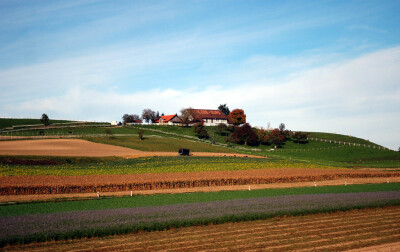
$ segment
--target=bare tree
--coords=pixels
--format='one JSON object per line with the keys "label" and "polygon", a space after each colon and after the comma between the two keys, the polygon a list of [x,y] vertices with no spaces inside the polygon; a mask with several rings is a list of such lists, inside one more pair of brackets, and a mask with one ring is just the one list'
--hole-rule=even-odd
{"label": "bare tree", "polygon": [[157,118],[156,116],[156,112],[150,109],[144,109],[142,113],[142,117],[145,122],[149,123],[149,122],[153,123],[155,122]]}
{"label": "bare tree", "polygon": [[195,117],[194,118],[194,113],[193,108],[189,107],[187,108],[182,108],[180,111],[181,114],[180,117],[182,121],[182,125],[188,126],[187,125],[190,123],[194,121]]}
{"label": "bare tree", "polygon": [[282,122],[279,126],[279,129],[282,133],[285,129],[285,124],[283,123]]}

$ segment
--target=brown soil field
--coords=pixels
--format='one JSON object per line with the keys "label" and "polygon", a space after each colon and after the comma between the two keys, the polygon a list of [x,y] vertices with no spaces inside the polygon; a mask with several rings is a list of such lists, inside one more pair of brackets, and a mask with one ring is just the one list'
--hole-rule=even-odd
{"label": "brown soil field", "polygon": [[400,240],[400,207],[381,208],[357,210],[292,217],[279,217],[266,220],[252,221],[193,227],[187,227],[165,231],[147,232],[103,238],[96,238],[34,244],[10,246],[3,248],[7,251],[19,251],[23,250],[36,251],[163,251],[277,251],[343,251],[352,249],[363,250],[369,250],[375,248],[398,249]]}
{"label": "brown soil field", "polygon": [[228,171],[195,172],[177,173],[141,174],[119,175],[98,175],[76,176],[22,176],[0,177],[0,195],[54,194],[127,191],[189,188],[221,186],[231,186],[255,184],[290,183],[297,182],[324,181],[342,179],[369,178],[383,178],[383,180],[400,177],[400,172],[388,172],[369,170],[333,169],[299,169],[262,169],[250,170]]}
{"label": "brown soil field", "polygon": [[[38,139],[36,140],[1,141],[0,142],[0,155],[29,155],[52,156],[81,156],[94,157],[117,156],[121,156],[127,158],[133,158],[153,156],[179,156],[177,152],[146,152],[118,146],[96,143],[80,139]],[[192,152],[192,156],[233,156],[242,157],[247,156],[260,158],[260,156],[256,156],[231,153],[218,153],[196,152]]]}
{"label": "brown soil field", "polygon": [[[131,192],[135,195],[169,194],[183,193],[200,192],[232,191],[243,190],[253,190],[264,189],[285,188],[308,187],[313,187],[315,182],[295,182],[293,183],[285,183],[263,184],[242,185],[228,186],[195,187],[193,188],[165,189],[137,190]],[[89,193],[81,193],[59,194],[45,194],[23,195],[4,195],[0,196],[0,202],[20,202],[43,201],[59,199],[78,199],[80,198],[85,199],[97,197],[97,192],[93,192]],[[330,186],[360,184],[378,184],[387,182],[386,178],[365,178],[345,179],[322,181],[318,181],[316,185],[319,186]],[[119,191],[117,192],[101,192],[100,197],[106,196],[109,197],[115,197],[130,196],[131,191]],[[390,182],[400,182],[400,177],[390,178]]]}

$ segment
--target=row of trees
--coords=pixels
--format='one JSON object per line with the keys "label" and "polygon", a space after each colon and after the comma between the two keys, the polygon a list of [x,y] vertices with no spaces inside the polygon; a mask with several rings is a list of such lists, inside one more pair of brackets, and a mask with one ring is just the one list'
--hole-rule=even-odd
{"label": "row of trees", "polygon": [[228,136],[226,140],[227,143],[235,143],[249,146],[270,145],[278,147],[281,147],[286,141],[290,139],[295,142],[300,144],[307,143],[309,134],[302,132],[292,132],[285,129],[285,125],[281,124],[279,128],[271,130],[253,128],[250,124],[246,123],[240,126],[235,125],[231,126],[228,126],[224,124],[220,124],[214,128],[210,128],[206,129],[203,124],[199,123],[194,125],[194,131],[197,136],[201,139],[211,139],[214,143],[214,131],[216,131],[219,135],[224,136]]}
{"label": "row of trees", "polygon": [[272,145],[276,147],[281,147],[287,140],[291,139],[297,143],[306,143],[309,135],[308,133],[300,132],[292,132],[286,129],[284,123],[280,124],[279,128],[270,131],[262,128],[261,129],[253,128],[247,122],[241,126],[235,126],[231,135],[227,141],[250,146],[267,145]]}
{"label": "row of trees", "polygon": [[[132,123],[137,122],[140,120],[142,120],[146,122],[147,123],[154,123],[160,116],[160,114],[157,110],[157,112],[150,109],[144,109],[142,112],[141,118],[139,115],[135,114],[124,114],[122,118],[124,124],[128,123]],[[161,116],[165,115],[162,112]]]}

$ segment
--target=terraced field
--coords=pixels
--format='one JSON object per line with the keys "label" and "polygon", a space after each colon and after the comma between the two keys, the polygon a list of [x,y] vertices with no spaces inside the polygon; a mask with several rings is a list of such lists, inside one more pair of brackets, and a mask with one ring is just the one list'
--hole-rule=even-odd
{"label": "terraced field", "polygon": [[192,251],[198,250],[211,251],[286,251],[290,250],[303,251],[340,251],[368,247],[383,244],[400,242],[400,207],[368,209],[293,217],[279,217],[266,220],[252,221],[195,227],[187,227],[165,231],[147,232],[103,238],[96,238],[84,240],[55,242],[20,246],[9,246],[4,249],[11,251],[27,250],[34,251],[64,251],[68,250],[79,251],[141,251],[145,250]]}

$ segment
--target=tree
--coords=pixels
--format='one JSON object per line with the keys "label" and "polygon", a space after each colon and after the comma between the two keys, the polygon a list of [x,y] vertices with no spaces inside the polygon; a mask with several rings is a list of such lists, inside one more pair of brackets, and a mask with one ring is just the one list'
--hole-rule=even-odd
{"label": "tree", "polygon": [[42,114],[42,116],[40,120],[44,125],[44,126],[48,126],[49,124],[49,116],[48,118],[47,114],[43,113],[45,114]]}
{"label": "tree", "polygon": [[111,129],[106,129],[105,132],[108,138],[108,139],[112,138],[113,133],[112,133]]}
{"label": "tree", "polygon": [[149,122],[153,123],[155,122],[157,118],[156,116],[156,112],[150,109],[144,109],[142,113],[142,117],[145,122],[149,123]]}
{"label": "tree", "polygon": [[230,113],[230,111],[227,105],[228,104],[220,104],[218,108],[220,111],[226,115],[229,115]]}
{"label": "tree", "polygon": [[298,132],[294,132],[292,135],[293,141],[299,143],[307,143],[307,138],[308,140],[309,133]]}
{"label": "tree", "polygon": [[282,133],[285,129],[285,124],[284,123],[280,123],[279,128],[279,129]]}
{"label": "tree", "polygon": [[216,127],[216,131],[217,131],[219,135],[223,136],[227,135],[226,131],[228,130],[228,126],[226,124],[222,123],[218,124]]}
{"label": "tree", "polygon": [[144,131],[143,130],[139,130],[138,132],[138,136],[140,140],[143,140],[144,138]]}
{"label": "tree", "polygon": [[256,130],[251,127],[250,124],[246,123],[240,127],[236,127],[234,131],[231,136],[233,141],[239,144],[242,144],[252,146],[258,146],[260,142],[259,143],[259,138],[256,132]]}
{"label": "tree", "polygon": [[279,129],[275,129],[271,131],[268,136],[268,141],[270,142],[277,147],[281,146],[285,140],[285,136],[283,135]]}
{"label": "tree", "polygon": [[259,140],[261,144],[266,145],[270,142],[268,142],[268,137],[267,130],[266,130],[262,128],[258,130],[258,134]]}
{"label": "tree", "polygon": [[207,131],[202,123],[196,123],[194,126],[194,130],[195,134],[199,137],[197,138],[204,139],[209,139],[209,136]]}
{"label": "tree", "polygon": [[123,120],[123,122],[124,124],[129,123],[133,123],[140,119],[138,115],[137,114],[133,114],[129,115],[128,114],[124,114],[122,118]]}
{"label": "tree", "polygon": [[238,125],[246,123],[246,115],[244,114],[244,110],[240,109],[236,109],[229,113],[229,116],[235,125]]}
{"label": "tree", "polygon": [[182,125],[184,126],[188,126],[194,119],[194,109],[190,107],[186,108],[182,108],[180,111],[181,114],[180,117],[182,121]]}

